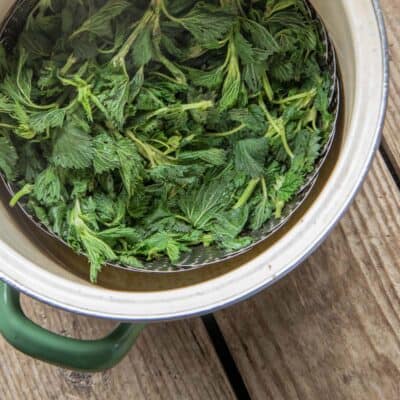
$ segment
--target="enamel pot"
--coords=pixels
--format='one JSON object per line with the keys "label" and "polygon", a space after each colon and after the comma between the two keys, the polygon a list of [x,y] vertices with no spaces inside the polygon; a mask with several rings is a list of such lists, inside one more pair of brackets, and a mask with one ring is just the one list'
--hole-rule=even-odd
{"label": "enamel pot", "polygon": [[[363,182],[379,144],[386,106],[388,87],[388,52],[382,14],[377,0],[310,0],[324,21],[336,48],[343,84],[341,119],[338,138],[316,185],[307,201],[283,229],[250,252],[223,263],[188,272],[161,274],[131,272],[106,267],[97,286],[88,283],[86,259],[74,254],[59,243],[33,229],[25,219],[9,209],[7,193],[0,193],[0,305],[0,332],[12,345],[29,355],[65,367],[84,370],[99,370],[113,366],[128,352],[145,323],[191,317],[211,312],[246,299],[276,282],[295,268],[320,245],[343,215]],[[55,335],[32,323],[22,312],[19,301],[21,292],[54,306],[80,314],[116,320],[121,323],[108,337],[97,341],[80,341]],[[15,0],[0,0],[0,21],[4,20]]]}

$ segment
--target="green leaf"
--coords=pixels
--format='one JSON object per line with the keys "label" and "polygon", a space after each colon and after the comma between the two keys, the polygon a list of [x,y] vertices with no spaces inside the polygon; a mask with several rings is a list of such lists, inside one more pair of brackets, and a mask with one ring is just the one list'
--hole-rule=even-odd
{"label": "green leaf", "polygon": [[246,18],[241,20],[243,29],[248,32],[251,37],[252,41],[256,47],[264,50],[269,53],[265,54],[271,55],[280,50],[277,42],[273,36],[266,27],[254,20]]}
{"label": "green leaf", "polygon": [[89,188],[91,179],[90,175],[87,172],[87,170],[77,170],[73,171],[68,171],[68,183],[72,186],[72,190],[70,193],[70,197],[73,198],[83,199],[87,194],[89,192]]}
{"label": "green leaf", "polygon": [[263,82],[262,80],[266,67],[265,63],[251,63],[244,65],[243,72],[243,79],[247,87],[251,93],[256,94],[261,90]]}
{"label": "green leaf", "polygon": [[239,66],[237,58],[232,57],[228,68],[228,72],[223,86],[222,92],[222,96],[220,100],[219,107],[221,111],[226,110],[236,105],[240,94],[241,88],[241,75]]}
{"label": "green leaf", "polygon": [[288,201],[292,199],[304,183],[304,179],[302,175],[295,171],[290,170],[285,174],[277,177],[275,182],[271,196],[275,207],[275,217],[280,219],[282,212],[283,208]]}
{"label": "green leaf", "polygon": [[191,81],[193,85],[207,88],[208,89],[218,89],[222,84],[224,80],[224,70],[221,66],[216,68],[209,71],[205,71],[198,69],[188,68],[188,73]]}
{"label": "green leaf", "polygon": [[47,57],[50,55],[52,47],[52,43],[47,36],[41,32],[37,30],[26,30],[20,35],[18,44],[22,47],[29,53],[31,57]]}
{"label": "green leaf", "polygon": [[141,238],[141,237],[137,230],[131,227],[120,226],[112,228],[97,233],[97,237],[107,242],[112,242],[116,240],[124,240],[130,243],[137,243]]}
{"label": "green leaf", "polygon": [[269,201],[268,198],[262,197],[260,201],[257,204],[251,216],[250,222],[250,226],[253,231],[256,231],[262,228],[265,223],[272,217],[273,207]]}
{"label": "green leaf", "polygon": [[273,64],[270,69],[272,77],[281,82],[288,82],[295,79],[296,77],[295,67],[292,61],[282,58],[278,58]]}
{"label": "green leaf", "polygon": [[226,239],[234,239],[242,232],[244,228],[247,223],[249,215],[249,208],[245,206],[238,209],[234,209],[216,216],[216,224],[212,225],[211,231],[222,242]]}
{"label": "green leaf", "polygon": [[120,255],[118,261],[125,266],[142,269],[144,268],[144,265],[142,261],[141,261],[137,258],[131,255]]}
{"label": "green leaf", "polygon": [[235,168],[243,172],[252,177],[258,177],[262,175],[268,152],[268,141],[264,138],[256,138],[252,139],[244,139],[237,142],[235,146]]}
{"label": "green leaf", "polygon": [[113,198],[107,194],[103,193],[96,192],[93,197],[93,200],[95,204],[95,209],[98,221],[102,224],[106,225],[110,223],[115,219],[117,211],[117,205]]}
{"label": "green leaf", "polygon": [[119,167],[120,163],[120,159],[117,151],[117,147],[115,142],[110,135],[104,133],[97,136],[93,139],[94,153],[93,159],[93,163],[96,174],[101,174],[105,172],[113,170]]}
{"label": "green leaf", "polygon": [[7,96],[1,93],[0,94],[0,113],[10,114],[15,112],[15,103]]}
{"label": "green leaf", "polygon": [[241,108],[233,109],[229,111],[229,116],[232,121],[240,122],[246,126],[250,130],[255,133],[265,133],[267,126],[266,120],[262,110],[258,105],[253,104],[246,108]]}
{"label": "green leaf", "polygon": [[238,53],[240,59],[243,64],[250,64],[255,62],[255,51],[251,43],[245,39],[243,35],[239,32],[236,32],[235,36],[234,37],[235,43]]}
{"label": "green leaf", "polygon": [[311,172],[314,168],[316,162],[320,155],[322,146],[321,145],[321,136],[315,132],[311,132],[307,130],[303,130],[297,133],[294,143],[294,150],[295,158],[292,163],[293,165],[298,159],[301,162],[297,161],[298,165],[297,170],[303,171],[307,173]]}
{"label": "green leaf", "polygon": [[130,89],[129,102],[133,102],[139,94],[143,86],[144,82],[144,68],[142,67],[140,68],[139,68],[132,80],[130,84]]}
{"label": "green leaf", "polygon": [[186,217],[195,228],[202,229],[211,221],[226,207],[229,194],[225,191],[226,189],[223,184],[215,180],[197,187],[182,195],[181,199],[178,202],[179,207]]}
{"label": "green leaf", "polygon": [[174,263],[178,262],[182,251],[187,251],[188,249],[185,245],[180,243],[170,234],[166,232],[159,232],[144,240],[138,245],[137,251],[141,254],[146,254],[148,260],[158,258],[163,254],[167,254],[171,262]]}
{"label": "green leaf", "polygon": [[51,160],[54,164],[63,168],[80,169],[86,168],[91,165],[94,155],[93,141],[91,137],[87,132],[87,128],[85,126],[74,121],[67,121],[63,128],[58,128],[55,134],[55,138],[51,158]]}
{"label": "green leaf", "polygon": [[49,218],[51,222],[51,229],[54,233],[63,237],[65,233],[67,222],[66,224],[67,214],[67,208],[66,204],[61,203],[54,206],[49,209]]}
{"label": "green leaf", "polygon": [[150,62],[153,56],[153,51],[152,30],[152,26],[147,25],[140,33],[134,44],[132,48],[132,58],[133,62],[136,66],[140,67],[144,66]]}
{"label": "green leaf", "polygon": [[246,237],[240,237],[232,239],[227,237],[222,240],[219,244],[219,246],[226,250],[231,251],[238,251],[243,249],[249,246],[253,241],[251,237],[244,236]]}
{"label": "green leaf", "polygon": [[90,32],[99,36],[103,35],[108,32],[107,28],[110,21],[124,12],[130,5],[129,1],[121,0],[109,0],[105,5],[87,19],[80,28],[77,29],[70,37],[71,39],[85,32]]}
{"label": "green leaf", "polygon": [[152,168],[149,172],[149,176],[154,182],[167,184],[170,183],[178,185],[190,185],[197,182],[202,175],[204,174],[205,168],[199,165],[180,165],[167,164],[163,165],[159,165]]}
{"label": "green leaf", "polygon": [[47,111],[35,111],[30,114],[30,125],[33,131],[37,133],[42,133],[49,129],[54,128],[62,127],[63,126],[66,113],[64,109],[51,109]]}
{"label": "green leaf", "polygon": [[93,283],[97,282],[98,273],[101,271],[103,265],[107,262],[116,260],[117,256],[109,245],[105,242],[97,237],[95,232],[89,228],[84,219],[79,201],[76,201],[74,208],[70,213],[69,220],[70,233],[69,234],[69,243],[79,250],[83,248],[87,255],[90,263],[90,278]]}
{"label": "green leaf", "polygon": [[142,159],[139,154],[136,146],[131,140],[127,139],[120,139],[117,143],[117,152],[119,159],[119,169],[123,183],[127,192],[130,197],[134,195],[136,187],[142,180],[143,168],[143,163]]}
{"label": "green leaf", "polygon": [[149,211],[149,204],[151,199],[147,193],[145,193],[143,187],[137,186],[137,192],[134,196],[129,199],[127,206],[127,212],[131,218],[135,219],[139,219],[145,217]]}
{"label": "green leaf", "polygon": [[8,180],[12,180],[16,175],[16,168],[18,160],[18,156],[15,148],[11,141],[6,137],[0,136],[0,169],[5,175]]}
{"label": "green leaf", "polygon": [[280,1],[276,1],[271,5],[267,7],[267,16],[269,17],[274,14],[278,12],[294,6],[299,5],[299,0],[278,0]]}
{"label": "green leaf", "polygon": [[18,169],[26,182],[34,182],[37,176],[45,167],[45,163],[41,156],[39,147],[37,143],[28,142],[20,146],[19,150],[20,156],[20,163],[18,163]]}
{"label": "green leaf", "polygon": [[99,101],[103,106],[107,113],[108,119],[116,125],[120,129],[122,129],[125,122],[125,108],[130,95],[130,87],[129,76],[120,67],[107,66],[106,68],[99,71],[99,83],[95,89],[94,92]]}
{"label": "green leaf", "polygon": [[235,20],[232,15],[224,11],[219,7],[200,1],[195,3],[195,5],[183,18],[173,18],[172,20],[182,25],[194,36],[197,41],[205,46],[212,44],[219,40],[224,38],[230,30]]}
{"label": "green leaf", "polygon": [[46,206],[50,206],[55,204],[62,200],[61,189],[62,191],[62,184],[58,175],[53,167],[49,167],[43,171],[36,179],[34,187],[34,194],[37,200]]}
{"label": "green leaf", "polygon": [[201,161],[207,164],[215,166],[223,166],[226,162],[226,154],[225,150],[217,148],[211,148],[206,150],[190,151],[182,152],[179,154],[179,158],[181,161],[188,162],[193,161],[193,162],[197,161]]}

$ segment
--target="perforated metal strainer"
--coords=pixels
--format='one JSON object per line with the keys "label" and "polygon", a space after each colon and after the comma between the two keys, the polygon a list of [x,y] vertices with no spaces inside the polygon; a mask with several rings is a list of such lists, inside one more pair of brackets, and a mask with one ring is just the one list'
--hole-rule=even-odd
{"label": "perforated metal strainer", "polygon": [[[326,60],[332,79],[332,84],[330,100],[330,107],[334,117],[329,138],[313,171],[307,177],[305,183],[293,200],[285,206],[281,218],[268,221],[261,229],[255,232],[247,232],[246,234],[254,239],[252,244],[238,251],[233,252],[221,249],[214,246],[209,247],[197,246],[189,253],[184,254],[177,264],[172,265],[167,257],[145,263],[144,268],[140,269],[111,263],[107,266],[132,270],[138,270],[146,272],[171,272],[186,271],[221,262],[247,252],[268,238],[285,224],[295,212],[303,203],[312,189],[316,181],[334,140],[340,108],[340,84],[334,48],[322,21],[312,8],[308,6],[309,11],[313,18],[319,21],[326,48]],[[36,3],[36,0],[18,0],[0,30],[0,39],[7,48],[12,48],[24,26],[27,17]],[[26,210],[22,203],[18,205],[24,214],[36,227],[52,237],[68,246],[61,238],[50,231]],[[2,181],[10,195],[14,195],[15,187],[9,183],[1,176]]]}

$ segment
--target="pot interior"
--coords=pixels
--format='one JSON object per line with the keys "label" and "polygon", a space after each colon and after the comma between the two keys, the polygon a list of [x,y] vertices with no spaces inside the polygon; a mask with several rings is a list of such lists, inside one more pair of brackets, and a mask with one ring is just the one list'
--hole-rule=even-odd
{"label": "pot interior", "polygon": [[[313,198],[317,197],[332,169],[340,151],[340,147],[343,119],[343,112],[335,145],[329,157],[329,162],[324,167],[318,182],[309,199],[281,230],[258,246],[254,250],[230,260],[192,271],[163,274],[130,271],[126,271],[108,267],[103,270],[99,277],[99,285],[117,290],[165,290],[190,285],[219,276],[243,264],[255,256],[264,252],[276,241],[283,237],[288,230],[301,219],[302,214],[306,211]],[[70,279],[76,279],[87,282],[89,268],[85,258],[77,255],[67,247],[40,231],[17,209],[9,210],[8,204],[9,197],[3,189],[1,195],[0,218],[4,223],[0,238],[10,245],[24,257],[54,273],[65,275]],[[7,8],[3,6],[0,10],[0,17],[4,18],[7,13]]]}
{"label": "pot interior", "polygon": [[[264,264],[262,282],[272,281],[292,266],[277,262],[276,249],[284,244],[285,252],[308,252],[322,238],[311,240],[303,249],[285,246],[301,239],[293,239],[293,230],[306,229],[305,224],[311,228],[301,236],[312,236],[319,228],[325,234],[329,227],[323,225],[329,223],[314,216],[316,226],[309,223],[317,203],[331,200],[324,194],[332,185],[329,178],[340,180],[335,175],[344,168],[345,160],[357,145],[356,128],[364,135],[363,140],[369,142],[360,157],[365,165],[376,142],[376,128],[366,126],[360,115],[363,109],[361,104],[376,88],[378,92],[372,102],[372,124],[379,123],[384,87],[381,81],[374,86],[368,82],[370,72],[364,70],[368,62],[365,57],[376,57],[375,63],[369,63],[382,82],[384,78],[382,42],[372,0],[337,0],[333,1],[313,0],[310,1],[322,18],[335,45],[342,79],[342,108],[337,138],[316,185],[308,199],[284,227],[250,252],[223,263],[187,272],[160,274],[141,272],[129,272],[113,268],[105,268],[99,278],[99,286],[95,288],[88,281],[88,266],[85,258],[78,256],[63,245],[34,228],[24,217],[8,207],[8,198],[5,190],[0,195],[0,257],[8,261],[7,267],[0,266],[0,275],[39,296],[26,274],[29,270],[33,278],[39,272],[44,272],[45,279],[64,286],[64,297],[54,289],[54,303],[63,305],[64,298],[68,297],[65,287],[76,288],[76,293],[87,296],[91,293],[104,298],[104,310],[108,308],[106,296],[118,298],[123,319],[135,308],[133,299],[147,299],[146,295],[156,292],[174,296],[174,289],[198,288],[194,296],[205,296],[215,282],[227,281],[239,270]],[[14,0],[2,0],[0,6],[0,22],[5,17]],[[100,309],[93,296],[90,314]],[[25,266],[18,271],[12,259]],[[110,304],[110,313],[98,311],[98,315],[111,315],[113,311]],[[337,210],[329,216],[336,220],[340,214]],[[154,304],[154,310],[160,310],[161,296],[158,304]],[[370,39],[364,39],[364,30],[369,32]],[[43,281],[43,298],[45,287],[52,287]],[[209,291],[208,296],[218,306]],[[248,277],[248,288],[253,284]],[[254,286],[259,277],[254,276]],[[201,308],[200,298],[196,307]],[[148,305],[150,315],[153,306]],[[71,295],[68,301],[74,302]],[[218,301],[223,302],[222,295]],[[370,139],[367,132],[370,128]],[[82,305],[81,311],[86,312]]]}

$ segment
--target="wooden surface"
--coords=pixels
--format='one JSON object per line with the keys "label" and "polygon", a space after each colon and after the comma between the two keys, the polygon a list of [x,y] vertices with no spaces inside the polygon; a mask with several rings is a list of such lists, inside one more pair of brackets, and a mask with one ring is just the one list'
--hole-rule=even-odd
{"label": "wooden surface", "polygon": [[[0,343],[0,400],[7,400],[122,400],[172,399],[176,400],[197,399],[235,399],[234,395],[202,323],[200,319],[174,323],[153,325],[146,328],[128,357],[113,370],[96,374],[88,374],[66,371],[29,358],[13,350],[2,339]],[[102,337],[112,329],[114,323],[86,318],[56,310],[32,300],[24,298],[24,308],[34,321],[45,327],[62,334],[84,339]]]}
{"label": "wooden surface", "polygon": [[[229,399],[318,400],[400,400],[400,236],[400,91],[400,2],[396,0],[382,0],[389,32],[392,80],[389,110],[384,136],[383,151],[377,158],[366,182],[350,211],[320,249],[299,268],[275,286],[252,299],[215,315],[216,325],[200,319],[148,326],[127,358],[113,370],[98,374],[83,374],[70,372],[35,361],[18,353],[0,338],[0,400],[56,400],[60,399],[83,400],[157,399],[187,400]],[[57,332],[76,337],[99,337],[111,328],[112,324],[53,310],[46,306],[25,298],[25,308],[35,321]]]}

